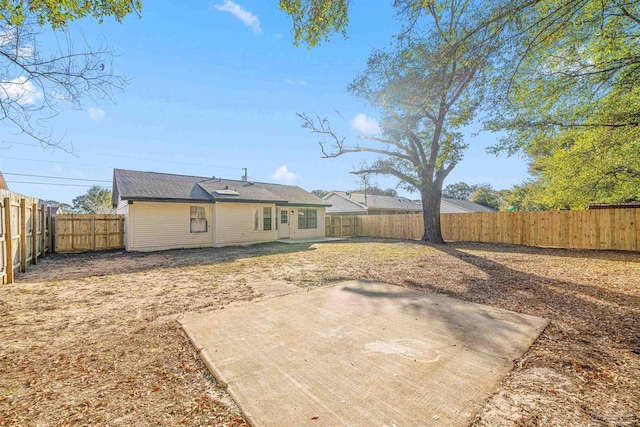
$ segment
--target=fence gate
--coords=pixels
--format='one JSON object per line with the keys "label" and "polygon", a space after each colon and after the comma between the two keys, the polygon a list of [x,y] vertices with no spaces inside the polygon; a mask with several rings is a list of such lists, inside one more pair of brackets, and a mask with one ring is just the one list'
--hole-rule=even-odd
{"label": "fence gate", "polygon": [[325,237],[354,237],[358,235],[359,229],[358,225],[359,223],[359,217],[354,215],[327,215],[325,218]]}
{"label": "fence gate", "polygon": [[59,253],[70,252],[82,252],[120,249],[124,248],[124,215],[106,214],[62,214],[53,216],[54,222],[54,251]]}

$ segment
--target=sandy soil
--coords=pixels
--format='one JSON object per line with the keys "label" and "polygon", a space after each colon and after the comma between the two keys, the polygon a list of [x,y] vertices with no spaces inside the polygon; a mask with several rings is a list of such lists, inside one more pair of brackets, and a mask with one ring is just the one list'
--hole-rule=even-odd
{"label": "sandy soil", "polygon": [[181,250],[147,254],[112,253],[50,256],[18,278],[16,284],[3,286],[0,295],[0,425],[192,425],[243,426],[247,425],[223,388],[219,387],[203,366],[176,321],[183,312],[221,309],[233,302],[251,300],[261,295],[250,284],[266,279],[287,281],[303,288],[349,279],[369,278],[551,319],[550,325],[503,382],[498,392],[479,408],[475,426],[640,426],[640,255],[635,253],[553,250],[482,244],[428,245],[403,241],[357,239],[347,242],[289,245],[274,243],[245,248]]}

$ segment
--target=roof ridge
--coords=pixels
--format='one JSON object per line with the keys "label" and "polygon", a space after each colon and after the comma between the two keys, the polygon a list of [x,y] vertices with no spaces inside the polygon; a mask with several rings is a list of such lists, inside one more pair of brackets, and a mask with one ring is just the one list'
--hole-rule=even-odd
{"label": "roof ridge", "polygon": [[261,181],[247,181],[239,179],[235,179],[219,177],[208,177],[197,175],[190,175],[175,173],[167,172],[145,171],[129,169],[118,168],[114,168],[114,174],[116,170],[117,171],[132,172],[152,174],[161,175],[167,175],[184,177],[193,178],[201,178],[205,180],[216,180],[229,181],[243,183],[249,183],[262,184],[292,187],[302,188],[297,185],[286,184],[278,183],[273,183]]}

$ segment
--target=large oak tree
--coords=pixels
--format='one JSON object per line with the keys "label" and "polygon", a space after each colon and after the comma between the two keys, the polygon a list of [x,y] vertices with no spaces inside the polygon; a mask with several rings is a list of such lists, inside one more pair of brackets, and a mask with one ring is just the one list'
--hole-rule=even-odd
{"label": "large oak tree", "polygon": [[329,119],[300,113],[303,127],[325,137],[320,143],[323,157],[332,158],[351,153],[373,153],[378,155],[376,161],[353,172],[358,175],[379,174],[396,177],[405,189],[419,192],[422,201],[424,225],[423,241],[443,243],[440,224],[440,205],[444,180],[461,159],[467,144],[461,129],[470,123],[482,102],[491,55],[500,32],[493,25],[470,34],[482,11],[469,7],[466,2],[448,1],[441,4],[432,2],[425,8],[426,24],[416,21],[412,23],[412,31],[406,34],[392,51],[377,51],[372,54],[364,71],[349,86],[349,92],[378,109],[382,117],[380,135],[363,135],[360,143],[353,144],[333,131]]}

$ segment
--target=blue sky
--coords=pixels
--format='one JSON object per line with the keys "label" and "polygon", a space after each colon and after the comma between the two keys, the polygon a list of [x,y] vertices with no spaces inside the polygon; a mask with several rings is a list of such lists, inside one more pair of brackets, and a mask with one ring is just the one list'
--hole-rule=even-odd
{"label": "blue sky", "polygon": [[[349,173],[364,159],[360,154],[347,155],[337,159],[322,159],[316,137],[301,127],[296,111],[330,116],[336,129],[352,140],[376,118],[376,111],[346,92],[346,87],[363,67],[372,48],[385,48],[398,28],[391,2],[355,2],[350,13],[349,39],[338,36],[316,48],[294,47],[291,41],[291,21],[277,6],[277,1],[239,0],[235,3],[225,0],[182,2],[178,8],[174,1],[144,1],[142,17],[127,17],[123,24],[108,22],[101,25],[88,20],[77,22],[71,29],[74,34],[81,33],[91,43],[107,42],[119,54],[114,59],[114,69],[131,79],[125,91],[116,95],[115,102],[86,100],[82,110],[64,109],[60,115],[46,124],[60,137],[73,144],[74,154],[31,146],[38,144],[24,135],[17,135],[7,123],[0,125],[0,140],[4,141],[0,156],[0,168],[12,190],[31,196],[68,202],[87,188],[14,183],[10,181],[54,182],[83,185],[92,183],[8,175],[15,173],[111,181],[113,167],[239,179],[245,166],[251,179],[272,182],[294,183],[306,189],[345,190],[356,188],[356,178]],[[473,136],[470,131],[467,139],[471,147],[446,182],[490,183],[499,190],[520,183],[526,175],[526,162],[516,157],[496,157],[485,152],[483,148],[495,142],[495,134]],[[379,177],[372,180],[381,187],[396,187],[395,179]],[[334,109],[339,110],[343,118],[333,114]]]}

